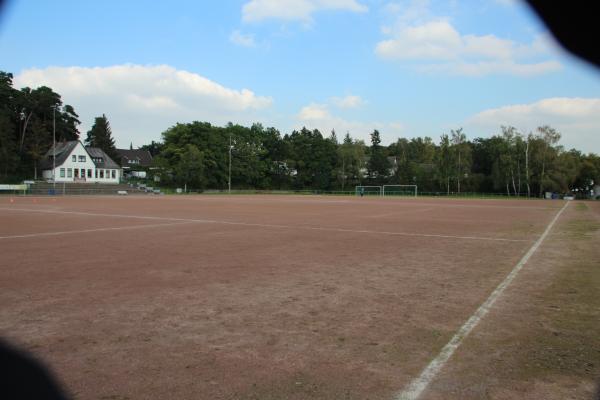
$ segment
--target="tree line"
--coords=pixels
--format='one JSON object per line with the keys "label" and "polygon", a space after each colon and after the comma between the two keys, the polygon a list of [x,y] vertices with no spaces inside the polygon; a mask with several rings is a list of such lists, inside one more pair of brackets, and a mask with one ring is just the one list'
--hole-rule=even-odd
{"label": "tree line", "polygon": [[[559,143],[561,134],[552,127],[542,125],[533,132],[520,132],[512,126],[503,126],[491,137],[468,140],[464,131],[460,128],[441,135],[437,143],[430,137],[401,138],[387,146],[382,145],[380,134],[376,129],[370,134],[370,144],[354,138],[347,132],[339,139],[335,130],[325,136],[318,130],[302,129],[283,134],[279,130],[256,123],[249,127],[230,123],[223,127],[197,121],[190,123],[179,123],[163,132],[160,142],[152,142],[142,147],[154,156],[154,167],[150,172],[159,176],[163,185],[196,189],[226,189],[230,178],[233,188],[246,189],[340,190],[352,191],[355,185],[416,184],[421,192],[473,192],[504,193],[508,195],[540,196],[545,191],[563,192],[588,189],[592,182],[600,183],[600,156],[593,154],[586,154],[574,149],[566,150]],[[57,141],[78,139],[80,120],[73,107],[63,103],[60,95],[48,87],[14,89],[12,74],[0,71],[0,180],[5,182],[39,178],[38,162],[52,146],[54,135]],[[114,141],[107,116],[96,117],[84,144],[101,148],[118,162]]]}
{"label": "tree line", "polygon": [[161,143],[154,142],[144,147],[155,156],[156,171],[164,184],[201,189],[226,189],[229,179],[229,154],[231,150],[231,182],[235,189],[305,189],[329,191],[337,190],[350,191],[357,185],[417,184],[420,191],[448,193],[475,192],[502,193],[511,196],[539,196],[546,191],[566,193],[576,189],[583,191],[589,190],[592,183],[600,181],[600,157],[594,154],[584,154],[574,149],[566,151],[559,143],[561,134],[550,126],[540,126],[536,131],[525,134],[510,126],[503,126],[491,137],[468,140],[462,128],[442,134],[438,144],[431,137],[401,138],[388,146],[381,145],[380,133],[376,130],[371,133],[369,145],[346,134],[340,141],[333,130],[327,137],[317,130],[301,129],[283,135],[274,127],[266,128],[257,123],[249,127],[231,124],[219,128],[204,121],[175,125],[163,133]]}

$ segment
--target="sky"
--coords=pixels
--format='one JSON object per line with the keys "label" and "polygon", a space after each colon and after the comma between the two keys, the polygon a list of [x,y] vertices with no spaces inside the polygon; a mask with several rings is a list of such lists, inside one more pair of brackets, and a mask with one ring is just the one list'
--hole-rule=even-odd
{"label": "sky", "polygon": [[118,147],[137,146],[161,139],[161,133],[178,122],[207,121],[220,126],[229,122],[247,125],[257,122],[278,128],[283,135],[304,126],[329,135],[334,128],[339,139],[347,133],[368,143],[371,131],[378,129],[384,145],[403,137],[430,136],[437,142],[441,135],[462,127],[469,139],[499,134],[502,125],[511,126],[526,134],[548,124],[562,133],[562,146],[600,154],[600,71],[564,51],[526,4],[519,0],[487,0],[451,1],[311,0],[149,1],[12,0],[4,8],[0,21],[0,70],[13,73],[15,88],[49,86],[61,95],[64,103],[73,105],[80,117],[82,138],[98,116],[107,115]]}

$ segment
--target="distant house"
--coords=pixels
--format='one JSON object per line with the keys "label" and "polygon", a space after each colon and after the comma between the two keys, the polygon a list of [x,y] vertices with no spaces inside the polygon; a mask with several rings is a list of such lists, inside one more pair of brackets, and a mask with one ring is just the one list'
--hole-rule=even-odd
{"label": "distant house", "polygon": [[146,178],[147,169],[151,168],[153,159],[149,151],[140,149],[117,149],[117,152],[120,158],[120,165],[123,170],[124,176],[131,176],[141,178]]}
{"label": "distant house", "polygon": [[79,141],[59,142],[46,153],[40,164],[44,178],[49,180],[53,179],[57,182],[105,183],[119,183],[121,176],[121,169],[117,163],[113,160],[101,149],[92,147],[86,147]]}

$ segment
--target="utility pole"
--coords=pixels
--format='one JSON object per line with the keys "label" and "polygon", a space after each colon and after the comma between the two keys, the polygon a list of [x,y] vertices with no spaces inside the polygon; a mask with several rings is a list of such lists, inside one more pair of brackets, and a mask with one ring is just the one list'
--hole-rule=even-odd
{"label": "utility pole", "polygon": [[229,139],[230,139],[229,150],[229,164],[228,183],[228,192],[230,195],[231,191],[231,175],[232,155],[232,140],[231,133]]}
{"label": "utility pole", "polygon": [[53,179],[53,193],[55,196],[56,192],[56,182],[55,178],[56,170],[55,160],[56,152],[56,126],[55,121],[56,107],[56,103],[53,108],[53,171],[52,175]]}

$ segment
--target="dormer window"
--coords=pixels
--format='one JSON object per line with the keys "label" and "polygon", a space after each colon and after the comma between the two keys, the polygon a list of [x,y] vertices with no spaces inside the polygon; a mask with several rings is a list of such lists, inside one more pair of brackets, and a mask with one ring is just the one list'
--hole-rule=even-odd
{"label": "dormer window", "polygon": [[76,155],[72,155],[72,162],[76,162],[77,160]]}

